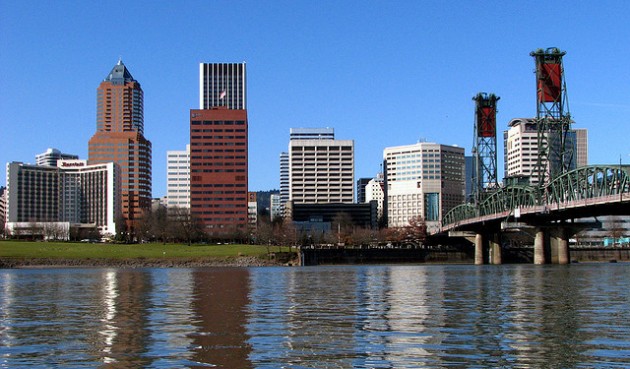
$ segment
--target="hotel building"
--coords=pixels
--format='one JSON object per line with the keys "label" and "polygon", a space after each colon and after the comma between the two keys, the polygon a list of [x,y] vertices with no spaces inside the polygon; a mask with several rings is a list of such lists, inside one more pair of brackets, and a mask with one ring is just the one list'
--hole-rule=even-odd
{"label": "hotel building", "polygon": [[90,140],[88,146],[88,164],[96,164],[114,162],[119,165],[121,172],[121,203],[122,215],[126,222],[128,228],[133,228],[135,220],[141,218],[144,211],[150,209],[152,198],[152,157],[151,142],[144,137],[143,98],[143,92],[139,82],[135,80],[125,65],[119,60],[97,90],[97,130]]}
{"label": "hotel building", "polygon": [[13,162],[7,164],[7,191],[6,220],[10,229],[14,230],[30,223],[65,223],[72,225],[94,226],[98,228],[102,235],[114,235],[116,231],[116,221],[121,214],[120,207],[120,171],[114,163],[88,165],[85,160],[59,160],[56,166],[42,166]]}
{"label": "hotel building", "polygon": [[411,218],[420,217],[426,221],[428,229],[438,227],[442,216],[455,206],[464,203],[464,148],[433,143],[421,142],[416,144],[385,148],[383,153],[384,165],[385,213],[389,227],[400,227],[407,226]]}

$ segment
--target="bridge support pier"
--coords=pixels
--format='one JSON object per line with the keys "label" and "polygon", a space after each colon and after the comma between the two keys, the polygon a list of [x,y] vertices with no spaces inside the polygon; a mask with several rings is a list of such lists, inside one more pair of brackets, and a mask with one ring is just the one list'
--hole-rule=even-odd
{"label": "bridge support pier", "polygon": [[534,243],[534,264],[538,265],[546,263],[545,252],[545,234],[543,230],[539,228],[536,228]]}
{"label": "bridge support pier", "polygon": [[551,240],[550,238],[551,256],[551,262],[554,264],[569,264],[570,262],[569,249],[567,233],[565,227],[560,227],[553,230]]}
{"label": "bridge support pier", "polygon": [[475,236],[475,254],[474,259],[475,265],[483,265],[484,263],[484,256],[483,258],[484,250],[484,244],[483,235],[479,233],[478,232]]}
{"label": "bridge support pier", "polygon": [[500,239],[500,235],[496,232],[489,240],[489,249],[490,253],[489,262],[492,264],[498,265],[502,264],[502,257]]}

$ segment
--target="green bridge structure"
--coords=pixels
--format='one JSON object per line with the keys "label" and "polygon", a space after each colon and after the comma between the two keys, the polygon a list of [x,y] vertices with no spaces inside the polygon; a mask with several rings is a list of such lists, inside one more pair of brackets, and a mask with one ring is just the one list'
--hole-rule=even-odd
{"label": "green bridge structure", "polygon": [[530,233],[534,238],[534,264],[566,264],[570,263],[568,239],[585,228],[591,228],[601,224],[595,218],[599,216],[614,215],[630,215],[630,166],[614,165],[590,165],[568,171],[554,178],[544,185],[535,186],[514,184],[488,190],[477,204],[465,204],[457,206],[444,215],[438,233],[445,234],[454,237],[464,237],[475,244],[475,264],[501,264],[501,233],[518,230]]}

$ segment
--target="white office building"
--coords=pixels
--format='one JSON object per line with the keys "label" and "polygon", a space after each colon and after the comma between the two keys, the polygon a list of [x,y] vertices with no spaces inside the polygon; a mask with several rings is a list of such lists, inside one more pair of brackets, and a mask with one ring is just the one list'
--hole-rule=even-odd
{"label": "white office building", "polygon": [[385,197],[386,201],[385,210],[389,227],[399,227],[408,226],[410,218],[419,217],[425,220],[428,228],[437,228],[443,215],[456,206],[464,203],[465,190],[464,169],[464,149],[460,147],[422,142],[417,144],[385,148],[383,153],[384,165]]}
{"label": "white office building", "polygon": [[186,209],[190,209],[190,145],[186,145],[186,150],[174,151],[167,151],[167,208],[177,207]]}
{"label": "white office building", "polygon": [[384,201],[385,197],[384,186],[384,178],[383,173],[379,173],[377,176],[369,181],[365,188],[365,202],[369,204],[372,200],[377,202],[377,215],[379,220],[383,218]]}
{"label": "white office building", "polygon": [[[538,155],[539,151],[537,125],[534,118],[517,118],[511,120],[508,125],[509,129],[504,132],[504,147],[505,177],[518,177],[529,178],[530,185],[536,185],[540,182],[537,168]],[[587,133],[587,129],[572,129],[568,131],[567,140],[567,147],[573,152],[571,168],[588,165],[588,156]],[[549,164],[545,165],[549,168]]]}
{"label": "white office building", "polygon": [[289,140],[289,200],[301,204],[332,203],[353,203],[354,195],[354,140],[339,140],[327,138],[317,138],[313,139],[301,138]]}

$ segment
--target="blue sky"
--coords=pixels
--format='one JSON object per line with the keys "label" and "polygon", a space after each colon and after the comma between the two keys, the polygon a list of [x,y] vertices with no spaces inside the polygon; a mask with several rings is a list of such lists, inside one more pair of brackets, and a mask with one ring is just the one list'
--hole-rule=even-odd
{"label": "blue sky", "polygon": [[[120,57],[141,84],[145,95],[145,135],[153,144],[153,196],[166,195],[166,150],[183,150],[189,139],[188,110],[198,108],[198,63],[203,62],[247,62],[250,157],[249,189],[253,191],[279,188],[279,152],[286,151],[290,127],[334,127],[337,139],[355,139],[355,177],[372,177],[379,171],[384,147],[411,144],[421,140],[463,146],[469,155],[473,141],[474,103],[471,98],[480,91],[498,94],[498,130],[502,132],[511,118],[536,116],[534,62],[529,53],[538,48],[557,47],[567,52],[564,61],[570,111],[577,128],[588,128],[590,164],[630,163],[630,1],[176,1],[59,1],[1,0],[0,9],[0,164],[12,161],[34,162],[34,157],[51,146],[87,159],[87,142],[96,130],[96,89]],[[503,170],[502,134],[498,136],[500,178]],[[6,185],[6,177],[1,175],[0,185]]]}

